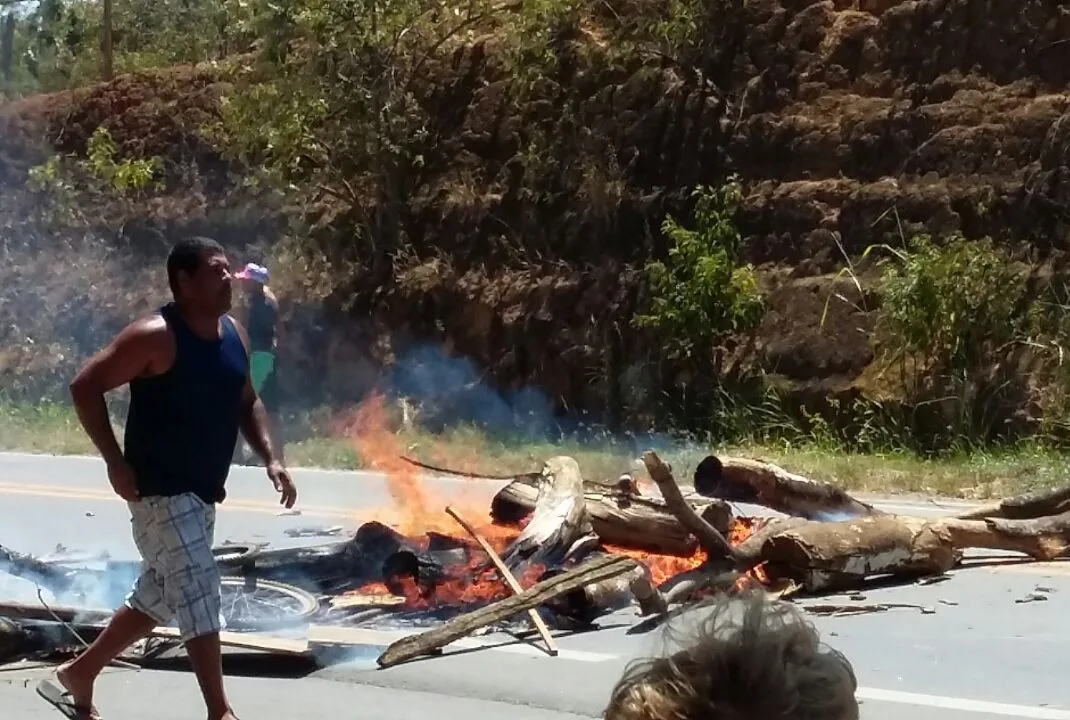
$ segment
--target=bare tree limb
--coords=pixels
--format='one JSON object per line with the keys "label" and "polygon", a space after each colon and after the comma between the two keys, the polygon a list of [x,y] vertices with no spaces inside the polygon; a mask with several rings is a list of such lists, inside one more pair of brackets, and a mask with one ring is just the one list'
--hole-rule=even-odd
{"label": "bare tree limb", "polygon": [[677,483],[670,470],[660,459],[654,451],[649,450],[643,453],[642,459],[651,478],[658,486],[669,509],[680,521],[682,525],[692,532],[711,558],[722,557],[732,560],[736,565],[740,562],[735,551],[724,536],[701,517],[695,511],[683,496]]}

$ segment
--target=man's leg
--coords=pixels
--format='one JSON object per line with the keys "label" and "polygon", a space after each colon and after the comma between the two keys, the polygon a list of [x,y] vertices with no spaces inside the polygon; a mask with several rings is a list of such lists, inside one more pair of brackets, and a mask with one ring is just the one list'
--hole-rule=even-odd
{"label": "man's leg", "polygon": [[124,604],[113,616],[106,627],[88,649],[72,660],[57,668],[57,678],[65,690],[70,693],[73,705],[90,711],[93,707],[93,690],[96,679],[106,666],[138,640],[144,637],[157,626],[157,622],[152,618]]}
{"label": "man's leg", "polygon": [[125,603],[116,612],[106,627],[86,651],[57,669],[57,679],[71,695],[72,702],[78,707],[93,708],[93,688],[96,679],[106,666],[137,641],[149,634],[154,628],[169,621],[171,614],[165,603],[163,579],[156,569],[156,564],[162,551],[157,530],[160,521],[157,498],[149,498],[131,504],[132,526],[135,543],[144,560],[144,568]]}
{"label": "man's leg", "polygon": [[212,551],[216,507],[207,504],[192,494],[170,498],[169,551],[164,585],[169,607],[175,608],[180,634],[202,692],[208,712],[208,720],[235,720],[224,690],[219,632],[222,628],[220,572]]}

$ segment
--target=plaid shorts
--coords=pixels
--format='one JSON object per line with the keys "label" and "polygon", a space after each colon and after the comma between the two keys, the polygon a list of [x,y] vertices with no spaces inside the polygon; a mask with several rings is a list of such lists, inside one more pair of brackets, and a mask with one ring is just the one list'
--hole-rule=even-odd
{"label": "plaid shorts", "polygon": [[212,552],[216,509],[191,493],[170,497],[148,497],[129,504],[134,540],[143,560],[142,572],[126,601],[128,606],[151,617],[162,626],[176,619],[182,641],[218,632],[225,626],[221,612],[220,572]]}

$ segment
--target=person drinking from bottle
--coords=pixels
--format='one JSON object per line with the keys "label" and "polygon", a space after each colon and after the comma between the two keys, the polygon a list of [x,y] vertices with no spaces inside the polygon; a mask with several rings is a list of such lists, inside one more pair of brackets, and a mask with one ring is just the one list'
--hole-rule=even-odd
{"label": "person drinking from bottle", "polygon": [[284,457],[278,394],[276,361],[279,342],[282,336],[282,325],[277,298],[269,287],[270,274],[267,268],[255,263],[248,263],[234,277],[241,282],[246,292],[247,302],[236,314],[246,327],[250,341],[250,364],[251,380],[269,415],[272,444],[280,458]]}

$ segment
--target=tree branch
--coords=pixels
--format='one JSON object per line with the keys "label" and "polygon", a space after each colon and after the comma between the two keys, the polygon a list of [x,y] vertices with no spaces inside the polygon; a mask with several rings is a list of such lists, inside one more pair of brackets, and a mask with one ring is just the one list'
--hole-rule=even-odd
{"label": "tree branch", "polygon": [[668,508],[690,532],[694,534],[700,544],[707,552],[711,558],[723,557],[729,559],[736,565],[740,565],[740,559],[734,549],[723,535],[700,516],[695,511],[683,496],[671,471],[660,459],[654,451],[649,450],[643,453],[642,459],[651,478],[658,486]]}

